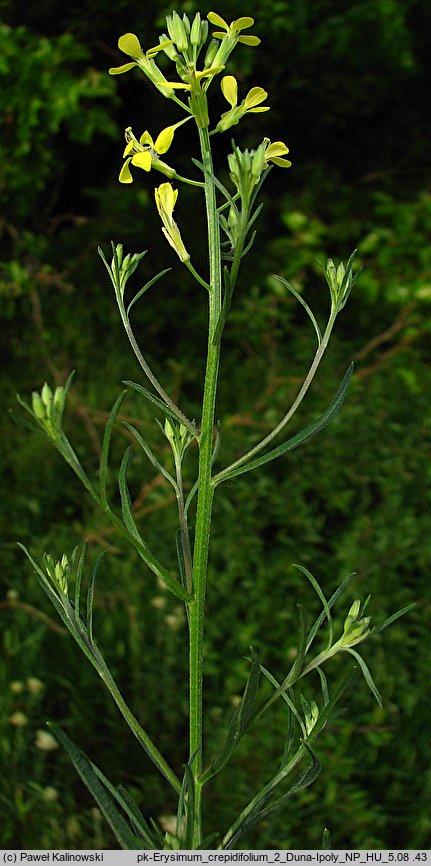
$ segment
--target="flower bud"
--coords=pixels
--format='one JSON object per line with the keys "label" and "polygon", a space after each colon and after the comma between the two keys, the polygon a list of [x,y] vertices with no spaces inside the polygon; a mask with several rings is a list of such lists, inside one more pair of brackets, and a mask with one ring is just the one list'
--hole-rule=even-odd
{"label": "flower bud", "polygon": [[37,392],[32,392],[32,407],[35,414],[39,420],[46,420],[46,413],[44,404],[39,393]]}
{"label": "flower bud", "polygon": [[42,400],[48,410],[51,408],[52,400],[53,396],[52,391],[49,385],[45,382],[43,387],[41,393]]}

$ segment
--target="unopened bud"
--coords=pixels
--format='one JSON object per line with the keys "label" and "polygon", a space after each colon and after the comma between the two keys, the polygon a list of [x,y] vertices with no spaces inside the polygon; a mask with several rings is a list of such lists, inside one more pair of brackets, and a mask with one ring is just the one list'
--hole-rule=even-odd
{"label": "unopened bud", "polygon": [[45,420],[46,414],[45,407],[40,395],[38,392],[32,392],[32,407],[35,414],[39,420]]}
{"label": "unopened bud", "polygon": [[53,395],[50,386],[45,382],[41,392],[41,398],[47,409],[50,409],[52,402]]}

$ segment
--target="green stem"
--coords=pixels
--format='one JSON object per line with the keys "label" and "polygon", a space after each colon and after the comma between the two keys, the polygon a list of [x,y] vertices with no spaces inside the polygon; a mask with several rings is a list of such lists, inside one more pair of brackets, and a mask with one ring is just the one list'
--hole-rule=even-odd
{"label": "green stem", "polygon": [[195,602],[190,605],[189,629],[190,635],[189,673],[190,679],[190,759],[193,755],[192,771],[195,777],[195,822],[193,847],[198,848],[202,841],[201,800],[202,784],[199,777],[202,771],[203,751],[203,644],[206,588],[213,496],[213,488],[211,482],[212,439],[214,424],[220,353],[219,343],[213,344],[213,338],[220,314],[222,287],[220,239],[215,187],[210,175],[213,171],[208,129],[199,129],[202,159],[205,169],[205,196],[208,231],[209,265],[209,313],[208,346],[203,399],[201,433],[199,441],[199,478],[193,563],[193,587]]}

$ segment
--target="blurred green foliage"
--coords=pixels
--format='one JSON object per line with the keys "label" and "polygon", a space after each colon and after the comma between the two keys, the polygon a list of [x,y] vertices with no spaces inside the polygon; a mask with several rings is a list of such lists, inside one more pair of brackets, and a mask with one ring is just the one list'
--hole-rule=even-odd
{"label": "blurred green foliage", "polygon": [[[268,89],[273,109],[268,117],[245,124],[241,144],[251,145],[268,131],[289,143],[294,166],[282,179],[269,175],[254,256],[247,261],[225,336],[219,414],[224,426],[219,466],[245,451],[277,422],[294,395],[312,351],[313,338],[302,310],[271,274],[282,273],[321,314],[328,303],[317,259],[347,255],[357,245],[364,270],[338,326],[333,347],[297,424],[309,423],[327,404],[351,358],[357,368],[344,410],[329,429],[293,455],[219,489],[216,503],[206,646],[208,755],[215,754],[235,698],[243,689],[250,643],[257,647],[271,670],[285,671],[294,641],[298,601],[314,613],[314,601],[291,562],[300,562],[313,571],[329,593],[350,570],[358,571],[350,596],[373,594],[371,613],[378,621],[414,599],[418,608],[379,637],[367,655],[385,704],[380,710],[360,682],[348,697],[349,710],[327,729],[318,749],[324,770],[316,783],[279,815],[246,839],[246,846],[318,848],[324,826],[331,828],[334,848],[431,848],[431,793],[428,678],[431,597],[428,576],[431,542],[429,446],[431,435],[429,345],[431,318],[429,118],[424,111],[430,76],[426,35],[431,13],[425,0],[251,2],[248,9],[263,40],[262,51],[241,54],[240,78]],[[26,395],[46,380],[60,385],[75,366],[67,430],[89,471],[96,471],[104,423],[123,379],[137,376],[95,248],[114,239],[132,251],[150,250],[138,281],[151,276],[160,257],[169,256],[150,204],[151,184],[119,188],[123,126],[157,130],[171,120],[172,107],[155,97],[135,73],[113,83],[105,69],[119,60],[115,40],[126,30],[134,30],[150,45],[171,5],[120,0],[109,11],[97,0],[86,3],[84,12],[70,1],[4,2],[0,31],[2,204],[0,268],[2,393],[1,506],[2,589],[0,611],[4,663],[0,665],[1,745],[9,769],[0,782],[3,848],[116,847],[64,754],[39,748],[45,719],[56,719],[115,782],[124,781],[148,814],[169,816],[175,806],[126,731],[119,735],[119,716],[45,602],[15,544],[19,539],[38,555],[45,549],[58,556],[88,537],[94,558],[102,546],[110,550],[97,591],[96,635],[134,709],[179,771],[187,705],[184,624],[179,610],[84,497],[77,481],[41,438],[12,424],[16,390]],[[135,330],[163,381],[193,418],[199,407],[204,305],[197,304],[184,274],[175,269],[135,311]],[[208,832],[225,825],[278,761],[285,722],[280,707],[237,752],[227,800],[223,773],[211,786]],[[174,563],[175,513],[167,483],[136,453],[131,493],[148,542],[168,565]],[[161,460],[170,459],[149,407],[130,395],[120,417],[140,425]],[[195,192],[185,195],[179,218],[196,263],[205,269]],[[186,169],[194,144],[187,126],[175,154],[179,171]],[[117,466],[128,434],[118,425],[112,465]],[[228,19],[239,17],[238,5],[224,0],[216,10]],[[175,7],[193,13],[199,5],[190,0]],[[39,678],[43,687],[32,693],[28,678]],[[230,139],[218,142],[220,165]],[[192,480],[195,454],[188,463]]]}

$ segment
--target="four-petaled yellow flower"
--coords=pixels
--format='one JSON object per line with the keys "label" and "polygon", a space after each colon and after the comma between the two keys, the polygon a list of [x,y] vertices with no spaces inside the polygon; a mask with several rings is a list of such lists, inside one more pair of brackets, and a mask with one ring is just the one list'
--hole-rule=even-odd
{"label": "four-petaled yellow flower", "polygon": [[122,157],[127,157],[120,172],[119,179],[121,183],[131,183],[133,180],[130,170],[130,163],[149,172],[153,166],[171,178],[175,175],[175,171],[158,159],[159,155],[167,152],[172,144],[175,130],[179,124],[167,127],[161,131],[154,142],[149,132],[145,131],[141,136],[138,142],[131,134],[130,130],[126,130],[126,136],[128,140]]}
{"label": "four-petaled yellow flower", "polygon": [[219,39],[224,39],[230,36],[234,36],[235,40],[250,46],[255,46],[259,44],[261,40],[255,36],[239,35],[240,31],[253,26],[255,20],[251,17],[242,17],[234,21],[229,25],[223,18],[216,13],[210,12],[207,16],[208,20],[213,24],[222,28],[224,32],[213,32],[212,37]]}
{"label": "four-petaled yellow flower", "polygon": [[118,41],[118,47],[124,53],[133,58],[133,61],[120,66],[109,69],[109,74],[114,75],[125,73],[137,65],[164,95],[170,98],[173,94],[172,89],[167,87],[165,77],[154,61],[154,57],[161,51],[172,45],[172,40],[166,40],[151,48],[144,52],[136,35],[131,33],[127,33],[120,37]]}
{"label": "four-petaled yellow flower", "polygon": [[289,149],[284,142],[278,141],[272,143],[269,138],[265,138],[264,142],[266,146],[264,156],[266,169],[270,161],[276,165],[282,167],[290,167],[292,164],[290,160],[283,158],[283,154],[289,153]]}
{"label": "four-petaled yellow flower", "polygon": [[173,248],[182,262],[189,262],[190,256],[185,247],[178,227],[173,218],[173,212],[178,195],[178,190],[173,188],[169,182],[165,182],[155,189],[155,198],[157,209],[162,220],[163,226],[162,230],[169,243]]}
{"label": "four-petaled yellow flower", "polygon": [[256,113],[268,111],[270,107],[260,105],[267,97],[267,93],[262,87],[253,87],[242,102],[238,106],[238,88],[237,81],[233,75],[223,76],[221,83],[221,87],[223,94],[232,107],[231,109],[223,114],[216,128],[216,131],[222,132],[237,124],[246,113]]}

